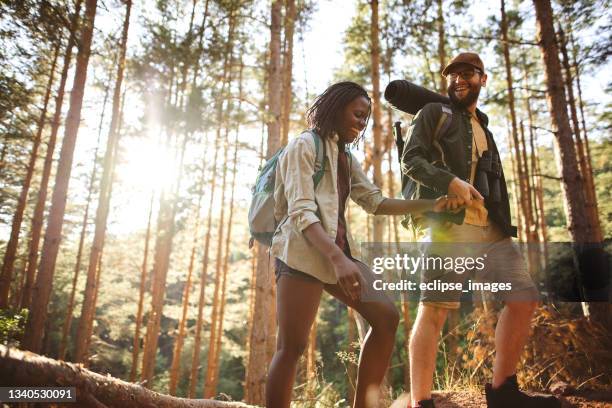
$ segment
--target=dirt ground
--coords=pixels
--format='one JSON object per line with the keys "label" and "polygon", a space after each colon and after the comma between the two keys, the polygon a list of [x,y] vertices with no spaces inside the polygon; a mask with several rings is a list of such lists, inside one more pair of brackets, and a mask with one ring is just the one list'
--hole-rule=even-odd
{"label": "dirt ground", "polygon": [[[472,391],[456,391],[451,392],[433,392],[436,408],[486,408],[484,392],[480,393]],[[612,408],[612,390],[605,392],[589,392],[577,393],[577,395],[558,396],[562,401],[562,408]],[[402,394],[399,398],[394,401],[390,408],[407,408],[409,401],[409,394]]]}

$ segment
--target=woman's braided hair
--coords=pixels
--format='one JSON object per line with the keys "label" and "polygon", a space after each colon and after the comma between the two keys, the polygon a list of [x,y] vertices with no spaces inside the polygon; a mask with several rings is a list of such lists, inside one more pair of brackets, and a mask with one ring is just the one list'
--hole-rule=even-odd
{"label": "woman's braided hair", "polygon": [[[308,110],[306,116],[308,127],[315,130],[322,138],[330,137],[336,129],[338,118],[343,112],[346,106],[357,97],[365,97],[371,105],[371,100],[366,91],[363,87],[353,82],[347,81],[342,81],[334,84],[330,86],[321,94],[317,97],[312,105]],[[371,106],[366,119],[366,128],[368,123],[371,111]],[[363,136],[363,132],[360,137],[356,139],[354,143],[358,143]]]}

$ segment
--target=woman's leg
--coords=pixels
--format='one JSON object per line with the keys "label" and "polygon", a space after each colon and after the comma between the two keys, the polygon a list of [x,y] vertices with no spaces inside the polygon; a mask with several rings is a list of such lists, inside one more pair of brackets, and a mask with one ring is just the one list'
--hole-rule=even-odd
{"label": "woman's leg", "polygon": [[282,274],[277,282],[277,314],[278,324],[277,349],[269,368],[266,386],[266,408],[285,408],[290,406],[291,397],[297,363],[308,343],[308,338],[312,324],[316,316],[323,287],[322,283]]}
{"label": "woman's leg", "polygon": [[[355,400],[353,404],[353,408],[377,407],[380,399],[380,387],[389,364],[395,341],[395,335],[399,320],[399,314],[392,301],[381,292],[375,293],[370,292],[367,299],[354,301],[347,296],[338,285],[325,285],[325,290],[348,306],[353,308],[364,317],[371,327],[364,339],[360,355]],[[373,274],[365,265],[360,263],[364,278],[370,289],[373,281]]]}

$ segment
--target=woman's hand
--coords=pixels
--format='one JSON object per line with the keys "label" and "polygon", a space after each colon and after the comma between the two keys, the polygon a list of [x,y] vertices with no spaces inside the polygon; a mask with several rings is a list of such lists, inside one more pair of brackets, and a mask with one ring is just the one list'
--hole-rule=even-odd
{"label": "woman's hand", "polygon": [[359,268],[356,263],[349,259],[346,255],[342,254],[342,256],[338,256],[337,259],[331,259],[332,263],[339,285],[346,295],[355,300],[360,300],[361,290],[365,284],[365,281],[362,276]]}

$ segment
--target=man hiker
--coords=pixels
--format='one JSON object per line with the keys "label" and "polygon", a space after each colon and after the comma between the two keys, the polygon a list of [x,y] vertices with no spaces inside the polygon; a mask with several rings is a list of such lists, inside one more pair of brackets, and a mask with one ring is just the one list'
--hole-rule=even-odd
{"label": "man hiker", "polygon": [[[511,225],[508,194],[497,147],[488,126],[488,117],[476,107],[481,87],[486,86],[487,76],[482,60],[476,53],[464,52],[454,57],[442,72],[448,80],[448,94],[451,106],[438,103],[427,104],[414,118],[408,130],[408,140],[402,155],[402,170],[417,186],[414,198],[434,198],[444,195],[458,198],[465,206],[462,220],[451,222],[438,218],[425,221],[432,248],[439,243],[457,243],[452,251],[458,255],[468,247],[468,243],[477,245],[488,257],[488,267],[474,273],[478,279],[490,282],[503,282],[513,289],[500,295],[505,304],[498,320],[495,335],[495,357],[492,382],[485,386],[487,406],[497,408],[513,407],[528,408],[560,407],[560,402],[553,396],[530,396],[518,390],[516,369],[521,353],[528,338],[532,316],[538,304],[538,293],[518,249],[511,241],[511,236],[516,236],[516,228]],[[462,291],[446,292],[421,291],[421,299],[410,342],[411,407],[435,407],[431,394],[439,335],[449,310],[458,308]],[[424,271],[422,281],[465,282],[469,274],[446,271]],[[489,262],[493,258],[498,262]]]}

